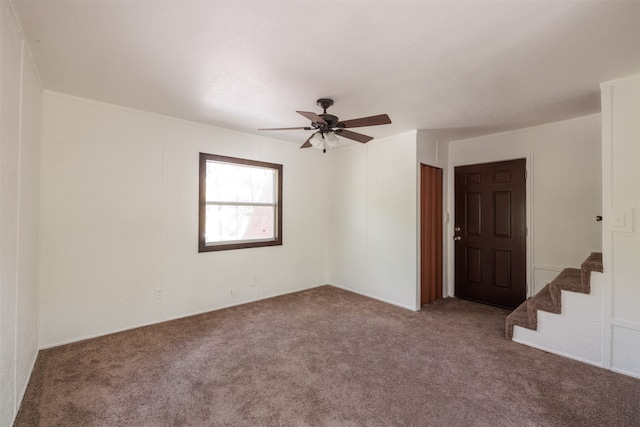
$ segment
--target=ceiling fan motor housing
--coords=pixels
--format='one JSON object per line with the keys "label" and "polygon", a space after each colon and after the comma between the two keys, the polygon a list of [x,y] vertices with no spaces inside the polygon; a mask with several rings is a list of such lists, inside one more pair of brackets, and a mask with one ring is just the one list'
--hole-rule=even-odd
{"label": "ceiling fan motor housing", "polygon": [[317,105],[321,107],[325,111],[321,114],[317,114],[327,123],[312,123],[313,126],[318,129],[322,132],[331,132],[332,128],[336,127],[339,121],[338,117],[327,113],[328,108],[333,105],[334,101],[328,98],[321,98],[317,100]]}
{"label": "ceiling fan motor housing", "polygon": [[323,119],[326,123],[320,123],[312,122],[312,126],[322,131],[329,131],[333,128],[337,126],[339,120],[336,116],[326,113],[317,115]]}
{"label": "ceiling fan motor housing", "polygon": [[325,114],[327,109],[328,108],[333,105],[334,101],[332,99],[326,98],[321,98],[317,100],[317,105],[323,108]]}

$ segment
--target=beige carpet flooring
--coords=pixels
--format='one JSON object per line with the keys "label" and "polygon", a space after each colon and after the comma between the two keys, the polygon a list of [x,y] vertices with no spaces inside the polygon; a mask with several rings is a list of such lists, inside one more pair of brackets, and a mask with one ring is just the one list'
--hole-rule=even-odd
{"label": "beige carpet flooring", "polygon": [[15,424],[19,426],[640,426],[640,380],[510,342],[504,338],[506,310],[455,299],[438,300],[416,313],[326,285],[310,290],[41,351]]}

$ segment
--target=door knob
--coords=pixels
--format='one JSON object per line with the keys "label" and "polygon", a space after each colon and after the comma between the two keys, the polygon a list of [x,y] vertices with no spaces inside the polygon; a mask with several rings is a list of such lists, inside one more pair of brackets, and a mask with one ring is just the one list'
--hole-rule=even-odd
{"label": "door knob", "polygon": [[455,241],[457,241],[461,240],[461,236],[457,236],[453,237],[454,242]]}

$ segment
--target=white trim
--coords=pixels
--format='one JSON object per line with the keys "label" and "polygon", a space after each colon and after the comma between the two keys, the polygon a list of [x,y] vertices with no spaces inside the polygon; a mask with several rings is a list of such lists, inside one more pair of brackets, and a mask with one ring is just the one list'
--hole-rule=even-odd
{"label": "white trim", "polygon": [[626,320],[613,318],[612,320],[611,318],[611,326],[613,326],[627,329],[640,332],[640,323],[635,322]]}
{"label": "white trim", "polygon": [[135,325],[128,327],[119,329],[115,329],[104,332],[89,335],[68,340],[53,343],[39,346],[39,350],[43,350],[69,344],[80,342],[91,339],[127,331],[136,329],[157,324],[164,322],[159,320]]}
{"label": "white trim", "polygon": [[34,55],[29,43],[26,42],[25,39],[22,22],[19,15],[15,9],[14,1],[7,1],[14,25],[22,42],[23,49],[29,58],[30,64],[35,76],[41,90],[42,92],[43,84],[41,75],[39,70],[36,66],[37,62]]}
{"label": "white trim", "polygon": [[17,416],[19,408],[22,402],[29,384],[30,383],[30,379],[36,364],[39,352],[37,350],[33,356],[30,365],[29,376],[23,385],[21,391],[16,390],[16,403],[17,407],[14,413],[14,418],[13,422],[15,422],[15,417]]}
{"label": "white trim", "polygon": [[[640,75],[636,74],[637,75],[634,75],[617,79],[608,81],[606,82],[602,82],[600,85],[601,90],[612,87],[618,84],[625,83],[634,82],[640,80]],[[604,107],[601,111],[605,111]]]}
{"label": "white trim", "polygon": [[238,302],[200,311],[193,312],[183,315],[173,317],[169,317],[165,320],[152,321],[125,328],[115,329],[105,332],[85,336],[42,346],[38,350],[42,350],[83,341],[122,332],[159,324],[166,322],[204,314],[221,310],[237,306],[251,303],[266,299],[274,298],[279,296],[301,292],[319,287],[325,284],[316,286],[314,285],[308,287],[265,296],[255,299],[238,301]]}
{"label": "white trim", "polygon": [[603,366],[611,369],[612,355],[612,327],[611,323],[613,298],[612,293],[612,272],[610,267],[613,263],[613,249],[612,234],[610,230],[610,213],[612,205],[612,98],[613,86],[602,83],[601,88],[602,128],[602,214],[603,218],[602,225],[603,280],[602,287],[603,292],[601,325],[602,329],[601,355]]}
{"label": "white trim", "polygon": [[469,142],[485,139],[490,137],[492,138],[496,136],[504,136],[516,134],[533,130],[542,129],[559,126],[563,126],[569,123],[579,122],[593,119],[601,116],[601,112],[589,115],[572,118],[528,127],[494,133],[462,139],[448,141],[452,143]]}
{"label": "white trim", "polygon": [[[149,111],[101,101],[54,91],[48,89],[44,89],[43,94],[61,99],[100,107],[113,109],[134,114],[142,114],[152,118],[170,120],[174,122],[198,126],[222,132],[226,132],[235,135],[241,135],[245,136],[250,135],[258,140],[273,141],[283,143],[294,148],[298,148],[300,144],[283,139],[279,139],[249,132],[236,130],[212,124],[190,120],[164,114]],[[358,144],[354,146],[359,146],[364,144]]]}
{"label": "white trim", "polygon": [[162,121],[161,160],[161,187],[159,213],[160,211],[160,249],[159,247],[160,267],[159,288],[161,293],[161,297],[159,301],[159,311],[158,313],[160,321],[165,321],[169,289],[167,289],[166,270],[165,258],[169,244],[167,241],[167,230],[169,229],[167,225],[167,211],[169,207],[164,203],[168,199],[167,195],[168,189],[166,183],[168,172],[168,167],[166,157],[168,141],[168,129],[167,120],[165,117]]}
{"label": "white trim", "polygon": [[146,115],[159,119],[170,119],[190,123],[198,124],[203,126],[217,128],[215,129],[230,130],[223,128],[219,128],[215,126],[186,120],[170,116],[148,111],[111,103],[96,100],[89,98],[72,95],[55,91],[48,89],[43,89],[43,95],[44,95],[75,102],[85,104],[106,108],[115,109],[119,111]]}
{"label": "white trim", "polygon": [[417,311],[421,308],[418,308],[413,307],[390,300],[373,295],[366,292],[357,290],[339,285],[329,283],[327,285],[357,294],[373,299],[412,311]]}
{"label": "white trim", "polygon": [[311,285],[311,286],[289,291],[279,293],[269,294],[264,296],[260,296],[254,299],[247,300],[243,300],[229,304],[224,305],[213,308],[200,311],[192,312],[183,315],[177,316],[172,316],[168,317],[166,321],[170,321],[203,314],[246,304],[252,303],[263,300],[277,297],[290,294],[301,292],[319,287],[325,285]]}
{"label": "white trim", "polygon": [[610,370],[617,373],[632,377],[640,379],[640,374],[633,372],[623,370],[618,368],[613,368],[613,366]]}
{"label": "white trim", "polygon": [[535,270],[551,271],[560,273],[561,272],[565,269],[562,267],[552,266],[538,265],[534,265],[533,268]]}
{"label": "white trim", "polygon": [[[594,366],[602,368],[604,367],[601,364],[585,359],[573,356],[569,354],[559,351],[547,348],[543,346],[536,345],[513,338],[512,341],[530,347],[534,348],[550,353],[585,363]],[[514,328],[522,328],[519,326],[515,325]]]}
{"label": "white trim", "polygon": [[16,211],[15,264],[15,274],[14,281],[16,288],[14,300],[15,320],[13,327],[13,378],[13,388],[12,392],[14,393],[13,412],[14,417],[17,415],[21,401],[17,397],[18,375],[18,352],[20,347],[18,330],[19,326],[19,300],[21,295],[22,287],[20,281],[21,254],[22,194],[23,187],[22,164],[22,157],[24,145],[23,136],[24,90],[25,41],[20,33],[20,59],[19,82],[18,117],[17,174]]}
{"label": "white trim", "polygon": [[[447,193],[448,199],[447,203],[448,211],[455,213],[455,175],[454,171],[455,167],[462,166],[497,162],[521,159],[524,158],[526,162],[527,178],[525,183],[526,189],[526,220],[525,222],[527,230],[526,241],[526,258],[527,266],[526,270],[527,292],[527,297],[533,296],[534,292],[533,274],[534,264],[533,259],[534,237],[533,209],[534,205],[533,192],[534,157],[533,153],[524,153],[522,154],[508,155],[501,157],[480,158],[461,162],[449,163],[448,167],[449,171],[447,178],[447,183],[448,189]],[[447,258],[448,262],[447,273],[449,280],[449,287],[447,295],[451,296],[455,296],[455,250],[454,245],[448,245]],[[453,226],[455,221],[449,221],[446,228],[442,234],[446,234],[449,239],[453,238]]]}
{"label": "white trim", "polygon": [[[291,291],[287,291],[283,292],[268,294],[260,297],[250,302],[255,302],[263,300],[291,294],[295,293],[302,292],[324,286],[328,285],[326,284],[320,284],[318,285],[313,285],[299,289]],[[240,304],[234,304],[237,305],[242,305]]]}

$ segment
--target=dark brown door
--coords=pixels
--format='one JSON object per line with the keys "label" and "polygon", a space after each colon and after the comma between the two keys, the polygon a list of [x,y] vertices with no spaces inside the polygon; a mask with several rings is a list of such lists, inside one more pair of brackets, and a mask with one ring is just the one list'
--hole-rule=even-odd
{"label": "dark brown door", "polygon": [[508,161],[459,167],[455,167],[455,291],[457,297],[508,308],[515,308],[526,299],[526,159]]}
{"label": "dark brown door", "polygon": [[442,298],[442,268],[443,262],[442,253],[443,244],[442,186],[443,171],[441,169],[421,164],[421,235],[420,239],[421,245],[421,304],[426,304],[436,300]]}

